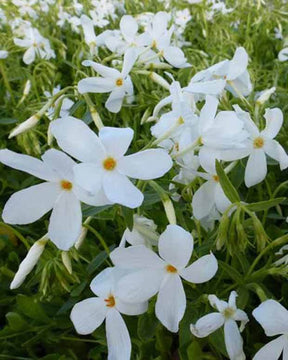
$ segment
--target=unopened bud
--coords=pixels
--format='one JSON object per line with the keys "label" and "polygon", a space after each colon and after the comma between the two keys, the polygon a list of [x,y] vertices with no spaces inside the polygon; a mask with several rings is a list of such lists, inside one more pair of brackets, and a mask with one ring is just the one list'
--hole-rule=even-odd
{"label": "unopened bud", "polygon": [[172,202],[168,196],[167,198],[163,200],[163,203],[166,215],[168,220],[170,224],[175,224],[177,223],[176,218],[174,207]]}
{"label": "unopened bud", "polygon": [[275,87],[271,87],[273,88],[267,89],[265,90],[260,93],[259,96],[256,101],[257,104],[262,105],[267,101],[268,101],[271,95],[275,92],[276,88]]}
{"label": "unopened bud", "polygon": [[10,289],[15,289],[19,287],[24,281],[27,276],[32,270],[37,263],[39,259],[45,248],[46,242],[47,244],[48,239],[44,236],[43,238],[35,242],[28,252],[26,256],[23,261],[22,261],[16,274],[15,275],[13,280],[10,285]]}
{"label": "unopened bud", "polygon": [[25,121],[23,122],[13,129],[9,135],[9,139],[18,135],[36,126],[40,119],[40,116],[37,114],[35,114]]}
{"label": "unopened bud", "polygon": [[149,75],[152,80],[161,86],[168,90],[170,89],[170,86],[168,82],[162,77],[156,73],[155,72],[151,72],[150,75]]}
{"label": "unopened bud", "polygon": [[72,274],[72,266],[70,257],[68,252],[66,251],[62,251],[61,254],[62,261],[65,267],[69,273],[70,274]]}

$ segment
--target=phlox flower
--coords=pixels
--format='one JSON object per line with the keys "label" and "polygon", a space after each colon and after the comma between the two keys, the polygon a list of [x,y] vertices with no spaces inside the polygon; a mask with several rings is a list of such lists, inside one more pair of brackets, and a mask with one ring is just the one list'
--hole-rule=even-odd
{"label": "phlox flower", "polygon": [[77,240],[81,232],[82,222],[81,201],[91,205],[102,205],[108,201],[91,195],[79,187],[75,182],[72,169],[77,164],[63,152],[53,149],[46,151],[42,157],[42,161],[34,157],[16,153],[5,149],[0,151],[0,162],[15,169],[26,172],[46,181],[15,193],[9,198],[5,205],[2,213],[2,217],[5,222],[11,224],[23,225],[32,223],[41,218],[43,215],[52,210],[49,223],[48,232],[48,236],[57,247],[62,250],[68,250]]}
{"label": "phlox flower", "polygon": [[65,118],[56,120],[50,124],[51,131],[61,148],[75,158],[83,162],[74,167],[75,178],[79,185],[92,194],[105,194],[110,203],[117,203],[131,208],[135,208],[141,205],[143,201],[143,194],[131,182],[128,178],[147,180],[158,178],[164,175],[172,167],[172,161],[169,155],[163,149],[150,149],[138,152],[134,154],[124,156],[132,140],[134,132],[131,128],[124,128],[102,127],[98,136],[82,121],[69,116]]}
{"label": "phlox flower", "polygon": [[252,90],[252,86],[249,74],[247,70],[248,60],[248,55],[246,51],[243,47],[236,48],[236,50],[232,60],[225,60],[218,63],[212,66],[205,70],[198,72],[191,80],[188,86],[188,88],[200,83],[204,82],[208,82],[217,79],[221,79],[225,80],[226,84],[225,88],[232,93],[235,97],[244,96],[248,96]]}
{"label": "phlox flower", "polygon": [[105,44],[105,40],[108,35],[109,35],[109,31],[104,32],[101,34],[97,36],[95,35],[94,26],[94,22],[88,16],[84,15],[82,15],[80,19],[84,34],[85,41],[88,46],[89,46],[91,55],[97,55],[98,51],[98,47],[102,46]]}
{"label": "phlox flower", "polygon": [[270,299],[265,301],[254,310],[252,314],[255,318],[260,324],[263,328],[267,336],[273,336],[280,335],[275,339],[271,341],[260,349],[253,358],[253,360],[278,360],[283,352],[283,360],[286,360],[288,357],[288,311],[281,304],[274,300]]}
{"label": "phlox flower", "polygon": [[131,245],[144,245],[150,248],[154,245],[158,244],[159,235],[156,230],[157,226],[154,221],[145,217],[134,214],[133,217],[133,227],[131,231],[127,228],[124,232],[119,247],[125,247],[126,241]]}
{"label": "phlox flower", "polygon": [[48,59],[55,58],[55,52],[51,49],[49,40],[43,37],[36,28],[29,27],[25,29],[24,39],[15,38],[14,41],[15,45],[22,47],[27,49],[23,56],[23,60],[25,64],[29,65],[35,60],[36,56],[38,56],[43,59]]}
{"label": "phlox flower", "polygon": [[288,60],[288,47],[284,48],[279,52],[278,57],[279,61],[283,62]]}
{"label": "phlox flower", "polygon": [[90,287],[92,291],[98,297],[91,297],[76,304],[73,308],[70,317],[77,332],[82,335],[86,335],[95,331],[105,320],[106,334],[108,349],[108,360],[129,360],[131,353],[131,343],[129,333],[121,314],[130,315],[138,315],[144,313],[147,309],[147,302],[144,301],[136,304],[126,304],[119,296],[117,290],[117,284],[123,275],[123,271],[115,268],[107,268],[97,275],[91,283]]}
{"label": "phlox flower", "polygon": [[[59,117],[64,117],[69,115],[69,111],[73,105],[75,103],[70,99],[64,96],[64,99],[61,95],[61,97],[57,99],[54,103],[52,107],[47,110],[47,117],[51,120],[53,120],[56,108],[58,107],[59,103],[61,103],[61,107],[59,113]],[[48,92],[49,91],[44,91],[44,95],[49,99],[55,95],[60,91],[60,85],[57,85],[52,91],[52,93]]]}
{"label": "phlox flower", "polygon": [[219,217],[219,213],[223,213],[231,204],[230,200],[226,196],[220,184],[219,179],[216,172],[215,165],[209,167],[203,167],[206,173],[202,172],[195,173],[207,181],[199,187],[192,197],[192,202],[193,214],[196,219],[201,220],[213,215],[213,218],[217,219]]}
{"label": "phlox flower", "polygon": [[288,167],[288,156],[283,148],[275,139],[281,128],[283,123],[283,112],[278,108],[270,109],[266,109],[264,116],[266,123],[264,130],[260,131],[247,112],[242,111],[239,107],[236,107],[238,114],[243,120],[249,136],[242,144],[242,148],[221,151],[217,156],[226,161],[231,161],[243,158],[249,156],[245,171],[245,183],[248,188],[259,183],[264,180],[267,174],[267,163],[266,154],[279,163],[281,171]]}
{"label": "phlox flower", "polygon": [[171,39],[174,29],[173,25],[169,30],[167,30],[168,24],[169,16],[166,12],[160,11],[153,16],[152,23],[148,24],[146,31],[142,35],[145,40],[146,45],[150,46],[153,50],[157,50],[160,54],[167,62],[173,66],[178,68],[182,68],[191,66],[186,60],[185,56],[183,52],[179,47],[171,45]]}
{"label": "phlox flower", "polygon": [[[226,349],[230,360],[245,360],[246,358],[243,349],[243,340],[240,334],[249,320],[245,312],[237,308],[236,303],[237,292],[232,291],[227,302],[219,299],[214,295],[209,295],[208,299],[212,307],[216,308],[219,311],[211,313],[204,316],[197,321],[195,325],[191,324],[190,329],[193,335],[200,338],[206,337],[224,325],[224,334]],[[241,321],[240,332],[239,330],[236,321]]]}
{"label": "phlox flower", "polygon": [[0,50],[0,59],[6,59],[7,58],[9,54],[8,51],[4,50]]}
{"label": "phlox flower", "polygon": [[137,58],[137,53],[134,48],[130,48],[125,52],[122,70],[121,72],[115,69],[87,60],[83,62],[83,65],[90,66],[102,76],[100,77],[92,77],[80,80],[78,84],[78,91],[81,93],[110,93],[105,105],[108,110],[115,113],[120,112],[124,97],[133,95],[133,85],[129,74]]}
{"label": "phlox flower", "polygon": [[116,268],[128,269],[132,271],[118,282],[119,290],[119,296],[124,300],[131,303],[147,300],[158,293],[155,310],[157,317],[166,328],[172,332],[178,332],[179,323],[183,317],[186,307],[186,297],[182,283],[182,279],[197,284],[203,283],[209,281],[215,274],[218,268],[217,261],[213,254],[206,255],[200,258],[190,265],[188,265],[193,249],[193,236],[178,225],[168,225],[165,231],[160,235],[158,244],[159,252],[159,256],[151,250],[142,245],[138,245],[125,248],[118,248],[113,251],[110,256]]}

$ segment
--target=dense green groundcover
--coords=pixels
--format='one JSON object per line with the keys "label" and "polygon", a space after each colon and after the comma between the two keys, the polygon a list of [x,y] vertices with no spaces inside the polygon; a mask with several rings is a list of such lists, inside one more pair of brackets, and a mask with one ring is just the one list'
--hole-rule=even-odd
{"label": "dense green groundcover", "polygon": [[[259,204],[249,209],[240,208],[229,218],[224,216],[214,229],[208,232],[195,220],[191,219],[191,200],[193,192],[199,187],[197,181],[180,188],[183,199],[174,203],[178,225],[192,232],[196,245],[195,259],[212,249],[219,262],[219,271],[211,282],[196,286],[186,283],[187,307],[178,334],[172,334],[161,325],[154,315],[154,299],[150,302],[148,313],[135,317],[124,317],[132,339],[132,359],[162,359],[201,360],[226,359],[222,328],[207,338],[198,339],[190,334],[189,325],[211,310],[207,300],[207,294],[214,294],[226,300],[231,290],[236,290],[239,296],[236,304],[249,315],[250,322],[242,334],[247,358],[251,359],[255,353],[268,339],[260,326],[250,314],[265,298],[275,298],[288,308],[288,266],[274,266],[276,250],[288,243],[287,200],[288,170],[280,172],[278,164],[269,160],[269,172],[264,182],[247,189],[243,183],[245,160],[239,162],[228,176],[243,202],[254,203],[279,198],[274,202]],[[89,285],[94,276],[111,263],[107,255],[107,246],[111,249],[118,245],[126,227],[131,225],[133,211],[118,205],[99,208],[84,206],[84,215],[94,217],[89,225],[86,240],[79,250],[69,250],[73,271],[70,275],[62,262],[61,253],[50,241],[38,264],[21,287],[12,291],[9,286],[20,263],[30,246],[47,231],[48,216],[28,226],[10,226],[0,222],[0,359],[42,359],[49,360],[104,359],[107,355],[105,329],[103,325],[91,335],[81,336],[77,334],[69,317],[71,309],[75,303],[92,295]],[[183,69],[169,69],[175,78],[185,85],[194,73],[224,59],[232,57],[237,46],[243,46],[249,54],[250,60],[248,68],[254,88],[246,103],[229,95],[219,104],[222,110],[232,109],[232,104],[238,103],[253,114],[255,93],[275,86],[277,91],[264,106],[282,108],[285,121],[277,140],[288,150],[288,62],[279,62],[277,56],[283,45],[283,40],[275,38],[275,28],[282,29],[284,37],[288,35],[288,4],[279,0],[270,1],[236,0],[225,3],[234,10],[228,14],[215,13],[212,22],[206,19],[207,3],[191,4],[183,1],[171,1],[170,8],[189,8],[192,18],[185,29],[185,39],[192,44],[183,48],[191,67]],[[53,25],[61,0],[47,14],[43,14],[37,22],[42,34],[48,37],[56,52],[57,57],[48,61],[39,59],[27,67],[22,60],[23,50],[14,45],[11,29],[5,24],[0,32],[0,49],[9,50],[9,58],[0,61],[0,147],[32,155],[37,157],[49,148],[46,139],[49,120],[44,116],[35,128],[8,141],[8,135],[17,123],[27,119],[45,104],[44,90],[51,90],[57,85],[65,86],[76,85],[83,76],[79,54],[87,49],[80,34],[73,33],[68,26],[61,29]],[[150,124],[140,125],[144,112],[150,116],[156,104],[168,93],[145,76],[132,74],[136,97],[134,104],[124,106],[118,114],[112,114],[104,108],[104,95],[90,95],[105,125],[134,128],[135,133],[131,152],[137,152],[151,140]],[[36,183],[38,179],[0,164],[0,206],[1,210],[12,193]],[[154,220],[160,233],[167,227],[167,220],[160,197],[148,184],[145,189],[145,200],[140,213]],[[147,11],[157,12],[164,9],[165,2],[145,1],[125,1],[126,13],[134,15]],[[70,92],[76,102],[71,111],[74,117],[82,118],[96,130],[84,98]],[[25,100],[19,105],[25,82],[29,79],[33,85]],[[168,192],[169,180],[176,174],[170,173],[157,182]],[[2,1],[0,5],[8,17],[14,5]],[[106,28],[117,28],[120,20],[115,18]],[[216,241],[223,243],[221,250],[216,250]],[[110,54],[103,49],[102,59]],[[260,117],[264,112],[264,107],[259,107]],[[85,7],[89,1],[82,0]]]}

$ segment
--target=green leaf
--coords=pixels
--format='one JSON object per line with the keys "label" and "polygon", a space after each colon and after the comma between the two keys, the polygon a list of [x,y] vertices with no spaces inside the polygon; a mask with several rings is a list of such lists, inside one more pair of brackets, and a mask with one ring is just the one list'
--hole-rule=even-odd
{"label": "green leaf", "polygon": [[219,178],[219,181],[224,192],[228,199],[233,203],[240,202],[240,197],[237,191],[229,179],[218,160],[216,160],[216,171]]}
{"label": "green leaf", "polygon": [[122,206],[122,212],[125,222],[126,225],[130,231],[132,231],[134,223],[133,218],[133,210],[124,206]]}
{"label": "green leaf", "polygon": [[18,313],[14,312],[10,312],[6,314],[6,317],[9,325],[12,330],[19,331],[25,328],[27,328],[27,323]]}
{"label": "green leaf", "polygon": [[198,342],[194,341],[188,346],[187,350],[188,360],[201,359],[203,358],[203,353],[201,348]]}
{"label": "green leaf", "polygon": [[155,330],[158,324],[158,320],[156,318],[154,314],[146,313],[139,317],[138,324],[137,335],[138,333],[139,338],[145,341],[154,337],[155,335]]}
{"label": "green leaf", "polygon": [[[102,251],[93,259],[87,267],[87,271],[90,276],[95,270],[101,266],[108,257],[108,254],[105,252],[107,251]],[[109,247],[110,251],[111,251],[116,247],[113,245]]]}
{"label": "green leaf", "polygon": [[112,207],[112,205],[106,205],[104,206],[97,206],[99,207],[91,206],[83,206],[83,216],[86,217],[95,215],[100,213]]}
{"label": "green leaf", "polygon": [[266,201],[262,201],[245,205],[246,208],[250,210],[255,212],[262,211],[266,210],[272,207],[276,206],[281,203],[287,198],[283,197],[280,197],[282,198],[271,199]]}
{"label": "green leaf", "polygon": [[14,124],[18,122],[18,120],[13,118],[0,118],[0,125],[7,125]]}
{"label": "green leaf", "polygon": [[30,297],[20,294],[17,297],[17,302],[19,310],[25,315],[30,318],[34,320],[47,323],[51,321],[50,320],[43,309],[43,308],[38,299],[34,297]]}

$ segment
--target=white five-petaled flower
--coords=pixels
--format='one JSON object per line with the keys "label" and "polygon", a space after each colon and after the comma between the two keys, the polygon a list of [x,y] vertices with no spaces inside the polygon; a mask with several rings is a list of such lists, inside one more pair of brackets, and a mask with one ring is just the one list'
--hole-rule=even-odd
{"label": "white five-petaled flower", "polygon": [[143,201],[143,194],[131,182],[127,177],[143,180],[148,180],[158,178],[164,175],[172,167],[172,161],[169,155],[163,149],[150,149],[138,152],[130,155],[124,156],[132,140],[134,132],[131,128],[123,128],[103,127],[99,132],[99,138],[83,121],[70,117],[56,120],[51,123],[51,131],[61,148],[75,158],[84,163],[74,166],[74,172],[77,183],[86,190],[93,194],[105,194],[110,203],[117,203],[132,208],[140,206]]}
{"label": "white five-petaled flower", "polygon": [[109,255],[116,267],[130,269],[132,273],[125,276],[119,281],[119,295],[124,300],[131,303],[148,300],[158,292],[155,311],[158,318],[167,329],[173,332],[178,332],[179,323],[183,317],[186,307],[186,298],[181,278],[193,283],[198,284],[209,281],[215,274],[218,268],[217,260],[212,253],[202,257],[190,265],[188,265],[193,249],[193,239],[190,233],[179,226],[175,225],[168,225],[165,231],[160,235],[158,244],[160,257],[151,250],[142,245],[133,246],[126,248],[117,248]]}
{"label": "white five-petaled flower", "polygon": [[43,37],[36,28],[28,27],[25,31],[25,35],[24,39],[15,38],[14,43],[18,46],[22,47],[27,48],[26,52],[24,53],[23,58],[24,63],[28,65],[32,63],[35,59],[36,55],[37,55],[41,58],[48,60],[55,57],[55,52],[51,49],[49,40]]}
{"label": "white five-petaled flower", "polygon": [[284,48],[279,52],[278,57],[279,61],[283,62],[288,60],[288,47]]}
{"label": "white five-petaled flower", "polygon": [[83,66],[90,66],[102,76],[100,77],[92,77],[80,80],[78,84],[78,89],[80,93],[111,93],[108,98],[105,105],[108,110],[115,113],[120,112],[124,97],[133,95],[133,84],[129,75],[130,72],[137,58],[137,51],[133,48],[128,48],[124,55],[123,66],[121,72],[117,70],[92,61],[87,60],[83,62]]}
{"label": "white five-petaled flower", "polygon": [[266,109],[264,116],[266,123],[265,130],[260,131],[247,112],[242,111],[239,107],[235,107],[239,117],[243,119],[246,129],[250,136],[242,143],[242,149],[233,149],[222,151],[217,155],[222,159],[227,161],[231,161],[243,158],[249,156],[245,171],[245,183],[248,188],[263,181],[267,173],[267,163],[266,154],[279,163],[281,171],[288,167],[288,156],[282,146],[274,139],[281,129],[283,122],[283,112],[278,108],[270,109]]}
{"label": "white five-petaled flower", "polygon": [[255,318],[260,324],[263,328],[267,336],[272,336],[281,335],[261,348],[256,354],[252,360],[278,360],[283,352],[283,360],[286,360],[288,357],[288,311],[281,304],[274,300],[270,299],[265,301],[254,310],[252,314]]}
{"label": "white five-petaled flower", "polygon": [[[204,316],[197,321],[195,325],[191,324],[190,329],[193,335],[200,338],[205,337],[209,335],[224,325],[224,334],[226,347],[230,360],[243,360],[246,358],[243,350],[243,341],[240,333],[244,328],[246,324],[249,320],[245,312],[237,308],[236,303],[237,292],[232,291],[227,302],[219,299],[214,295],[209,295],[208,299],[212,307],[216,308],[220,312],[214,312]],[[240,332],[239,330],[236,321],[241,321]]]}
{"label": "white five-petaled flower", "polygon": [[236,50],[232,60],[225,60],[218,63],[212,66],[205,70],[198,72],[191,80],[187,89],[203,82],[208,85],[210,81],[217,79],[221,79],[225,80],[226,84],[225,88],[232,93],[235,97],[244,96],[248,96],[252,90],[252,86],[249,74],[247,70],[248,60],[248,55],[246,51],[243,47],[236,48]]}
{"label": "white five-petaled flower", "polygon": [[32,223],[41,218],[41,217],[52,209],[48,230],[48,236],[57,247],[62,250],[68,250],[77,240],[81,232],[82,222],[81,201],[91,205],[104,205],[108,200],[92,196],[87,192],[79,187],[74,181],[73,168],[76,164],[73,160],[64,153],[54,149],[47,150],[42,157],[42,161],[34,157],[16,153],[6,149],[0,151],[0,162],[11,167],[28,173],[46,181],[15,193],[7,200],[2,213],[3,220],[7,223],[21,225]]}
{"label": "white five-petaled flower", "polygon": [[106,37],[108,36],[109,32],[110,31],[105,31],[96,37],[94,29],[94,23],[92,19],[85,15],[81,15],[81,19],[80,17],[82,27],[83,29],[85,41],[88,46],[89,46],[91,55],[97,55],[98,51],[98,47],[104,45]]}
{"label": "white five-petaled flower", "polygon": [[98,328],[105,319],[106,330],[106,334],[108,349],[108,360],[129,360],[131,353],[131,343],[128,330],[121,314],[130,315],[138,315],[144,313],[147,309],[147,302],[142,302],[135,304],[127,304],[118,296],[116,284],[123,275],[123,271],[115,268],[107,268],[95,277],[90,286],[91,289],[97,297],[92,297],[82,301],[74,305],[70,316],[76,330],[79,334],[84,335],[90,334]]}

